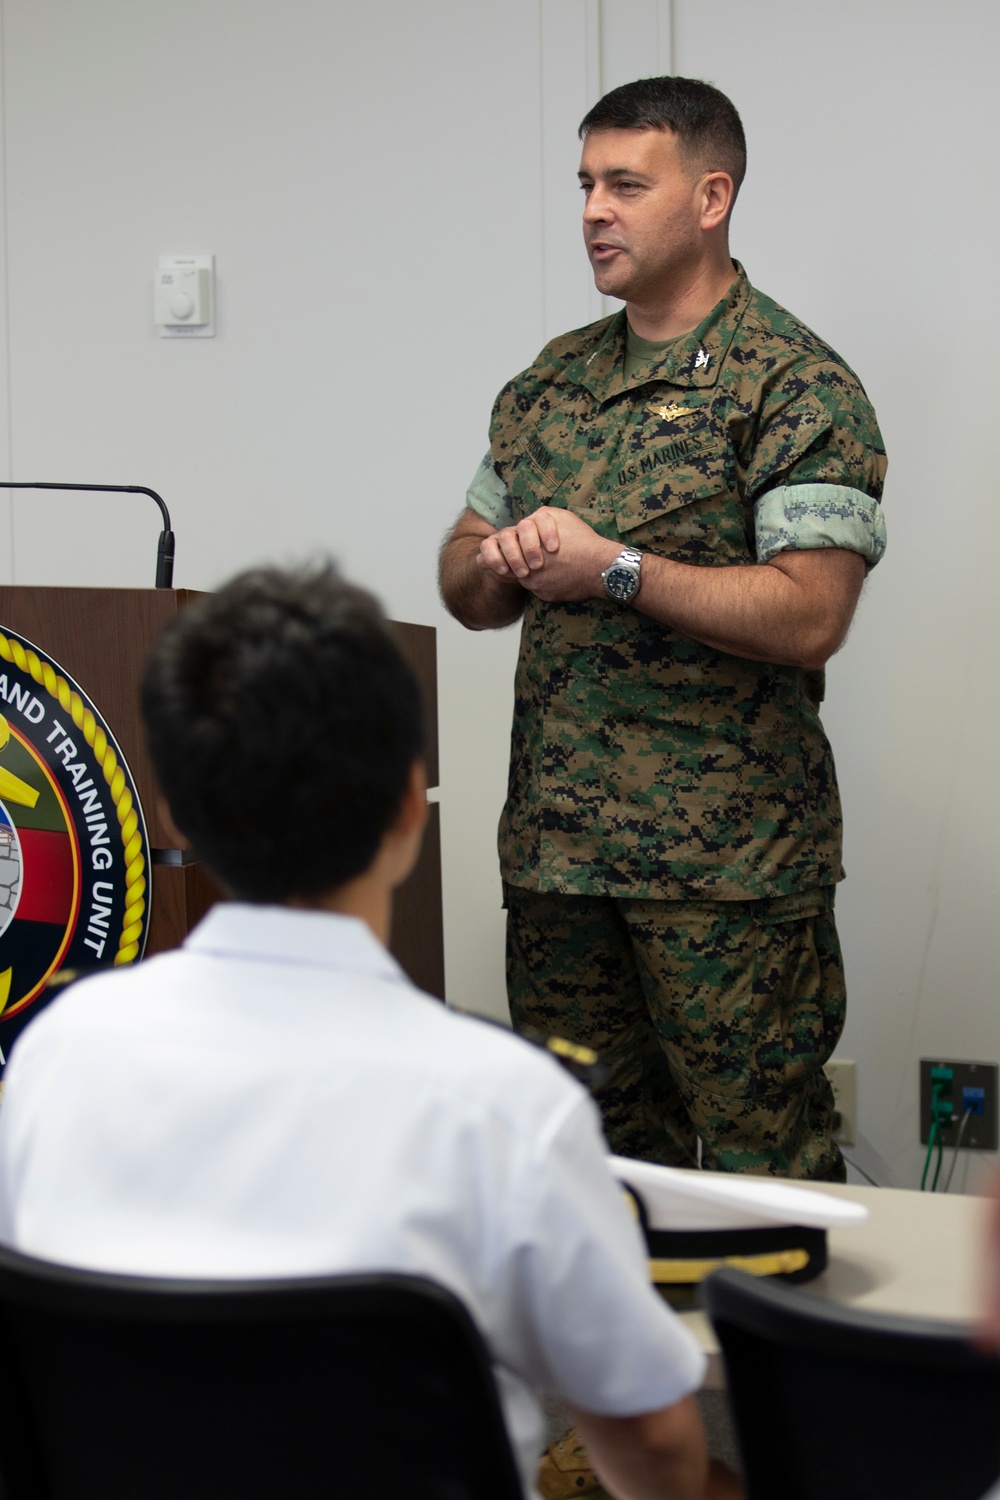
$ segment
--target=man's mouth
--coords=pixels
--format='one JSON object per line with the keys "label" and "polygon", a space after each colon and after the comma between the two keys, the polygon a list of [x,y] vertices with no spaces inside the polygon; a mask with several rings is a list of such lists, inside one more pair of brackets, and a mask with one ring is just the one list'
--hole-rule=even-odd
{"label": "man's mouth", "polygon": [[598,260],[607,260],[615,254],[623,252],[624,247],[610,242],[600,241],[593,241],[590,247],[590,252],[593,259]]}

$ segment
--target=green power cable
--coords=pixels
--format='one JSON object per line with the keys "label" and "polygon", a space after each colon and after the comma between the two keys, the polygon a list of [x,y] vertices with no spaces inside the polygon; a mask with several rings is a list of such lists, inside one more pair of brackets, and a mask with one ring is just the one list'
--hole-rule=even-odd
{"label": "green power cable", "polygon": [[939,1132],[937,1147],[937,1160],[931,1190],[932,1192],[936,1192],[943,1159],[943,1132]]}
{"label": "green power cable", "polygon": [[934,1149],[937,1145],[937,1158],[936,1167],[930,1191],[936,1191],[942,1167],[944,1146],[943,1137],[943,1125],[950,1125],[954,1119],[950,1098],[943,1104],[942,1097],[947,1083],[950,1096],[951,1070],[933,1069],[932,1080],[936,1071],[947,1075],[932,1082],[931,1094],[931,1125],[928,1141],[928,1148],[921,1180],[920,1190],[924,1191]]}
{"label": "green power cable", "polygon": [[938,1123],[935,1118],[932,1122],[929,1134],[928,1148],[925,1160],[923,1172],[920,1186],[920,1190],[924,1192],[928,1172],[936,1138],[938,1131]]}

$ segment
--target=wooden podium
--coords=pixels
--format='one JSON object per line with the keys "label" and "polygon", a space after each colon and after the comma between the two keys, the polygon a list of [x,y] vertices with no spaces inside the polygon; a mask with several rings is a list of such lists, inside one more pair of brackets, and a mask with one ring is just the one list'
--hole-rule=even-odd
{"label": "wooden podium", "polygon": [[[147,652],[153,640],[198,592],[180,589],[102,589],[0,586],[0,628],[7,626],[60,664],[99,709],[131,769],[145,816],[152,861],[151,908],[146,954],[175,947],[220,895],[205,866],[192,853],[171,820],[160,793],[146,746],[139,709],[139,685]],[[438,806],[434,803],[419,865],[397,894],[390,947],[418,986],[443,999],[444,977]],[[433,627],[393,623],[399,646],[418,679],[424,701],[429,786],[438,785],[438,747],[435,632]]]}

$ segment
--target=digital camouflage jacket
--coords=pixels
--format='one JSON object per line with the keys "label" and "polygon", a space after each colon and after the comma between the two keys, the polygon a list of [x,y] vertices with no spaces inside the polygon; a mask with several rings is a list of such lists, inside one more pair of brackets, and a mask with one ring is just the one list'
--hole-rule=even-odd
{"label": "digital camouflage jacket", "polygon": [[[823,674],[731,656],[610,601],[549,604],[529,596],[520,638],[508,797],[500,825],[501,873],[510,884],[541,890],[637,897],[742,900],[787,895],[841,879],[841,814],[833,760],[819,717]],[[661,362],[623,381],[625,312],[557,338],[499,394],[489,432],[494,469],[508,489],[515,521],[543,505],[570,508],[606,537],[695,566],[720,567],[759,561],[754,512],[765,496],[771,524],[804,497],[821,530],[815,545],[843,544],[822,536],[823,517],[877,506],[887,463],[875,416],[858,379],[834,352],[780,306],[752,288],[741,271],[727,294],[694,332],[670,346]]]}

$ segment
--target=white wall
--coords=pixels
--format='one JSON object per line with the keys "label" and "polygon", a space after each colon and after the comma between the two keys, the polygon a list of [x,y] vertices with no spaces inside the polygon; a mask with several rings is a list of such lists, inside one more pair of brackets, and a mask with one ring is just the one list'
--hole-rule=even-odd
{"label": "white wall", "polygon": [[[178,539],[177,584],[207,588],[245,562],[333,551],[349,574],[377,590],[394,616],[440,627],[449,986],[498,1012],[504,1010],[499,878],[493,849],[510,717],[513,637],[470,639],[438,606],[436,552],[485,446],[489,408],[498,386],[542,344],[539,9],[536,0],[331,3],[327,0],[175,0],[4,0],[11,400],[10,477],[151,484],[170,504]],[[29,496],[15,500],[9,573],[18,583],[150,583],[157,515],[147,501]],[[212,250],[218,266],[218,337],[191,342],[158,339],[151,324],[151,278],[159,252]]]}
{"label": "white wall", "polygon": [[[890,459],[885,498],[890,544],[886,560],[871,577],[849,643],[831,665],[825,719],[835,749],[845,808],[847,878],[837,900],[849,980],[849,1019],[841,1054],[858,1058],[863,1163],[885,1162],[903,1186],[919,1182],[917,1066],[920,1056],[1000,1060],[1000,1008],[996,970],[1000,834],[1000,721],[996,691],[1000,622],[994,566],[1000,537],[996,349],[1000,328],[995,250],[1000,219],[994,187],[1000,132],[994,61],[1000,53],[1000,9],[989,0],[963,0],[945,7],[928,0],[838,0],[804,6],[794,0],[758,0],[752,8],[724,0],[680,0],[676,18],[677,70],[708,77],[738,100],[750,142],[751,166],[735,222],[734,249],[756,281],[822,333],[860,373],[878,412]],[[980,1184],[993,1158],[969,1155],[967,1184]]]}
{"label": "white wall", "polygon": [[[206,588],[245,562],[331,550],[399,616],[439,627],[447,961],[450,997],[503,1013],[502,930],[493,836],[505,780],[514,636],[469,636],[446,617],[435,596],[434,556],[482,450],[494,391],[554,333],[601,315],[579,244],[576,123],[604,88],[669,67],[718,82],[744,113],[752,164],[735,220],[734,249],[757,282],[811,323],[858,369],[878,409],[890,454],[888,559],[872,578],[850,641],[831,669],[827,719],[838,760],[847,815],[848,880],[839,898],[852,1001],[843,1054],[858,1058],[863,1163],[908,1186],[917,1182],[916,1059],[937,1053],[986,1060],[1000,1057],[992,939],[1000,801],[992,796],[1000,734],[993,684],[999,612],[994,604],[997,290],[990,253],[998,228],[993,189],[999,116],[992,76],[1000,19],[992,0],[811,0],[366,0],[174,0],[2,0],[5,296],[0,299],[0,474],[153,486],[169,500],[178,536],[177,583]],[[0,503],[0,575],[19,583],[150,583],[158,520],[137,501],[30,496]],[[151,327],[151,276],[159,252],[205,250],[218,256],[219,336],[196,342],[159,340]]]}

